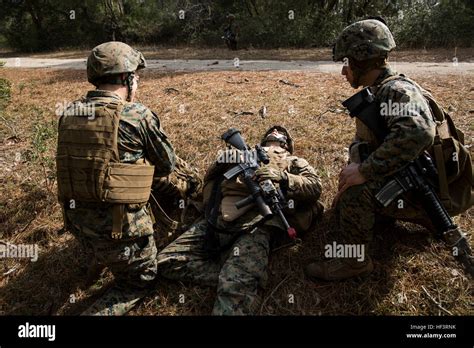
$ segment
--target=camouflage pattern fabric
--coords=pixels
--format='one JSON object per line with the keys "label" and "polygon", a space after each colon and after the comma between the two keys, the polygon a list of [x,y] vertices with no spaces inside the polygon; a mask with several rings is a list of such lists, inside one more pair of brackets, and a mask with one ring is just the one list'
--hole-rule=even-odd
{"label": "camouflage pattern fabric", "polygon": [[176,155],[176,160],[175,167],[172,173],[167,176],[154,178],[152,189],[158,198],[164,196],[169,201],[170,199],[176,202],[182,199],[191,198],[195,199],[201,194],[203,182],[196,168],[193,167],[181,158]]}
{"label": "camouflage pattern fabric", "polygon": [[[153,237],[153,224],[149,207],[144,204],[131,204],[125,205],[125,211],[123,219],[122,238],[117,240],[111,238],[112,222],[112,210],[111,205],[96,203],[75,202],[75,207],[68,207],[66,213],[71,231],[80,241],[83,246],[92,250],[96,262],[109,268],[114,275],[117,285],[126,288],[142,289],[152,282],[156,275],[156,257],[157,251],[155,241]],[[125,103],[120,119],[118,134],[118,146],[121,163],[134,163],[140,160],[146,160],[155,165],[155,176],[166,176],[174,169],[175,161],[174,151],[166,136],[161,128],[158,117],[142,104],[138,103]],[[91,103],[106,103],[112,99],[121,97],[112,92],[97,90],[88,92],[86,100]]]}
{"label": "camouflage pattern fabric", "polygon": [[111,224],[110,211],[105,211],[97,206],[98,213],[92,213],[92,209],[83,203],[84,207],[80,206],[66,212],[70,223],[70,229],[73,234],[87,250],[88,254],[92,252],[94,259],[90,261],[108,267],[114,275],[117,284],[140,288],[145,286],[156,277],[156,257],[157,251],[153,235],[153,231],[149,214],[143,214],[143,211],[148,212],[147,208],[138,209],[138,214],[128,211],[125,216],[132,217],[132,221],[125,223],[122,231],[127,232],[131,230],[140,231],[142,235],[129,233],[124,235],[122,239],[116,240],[111,238]]}
{"label": "camouflage pattern fabric", "polygon": [[376,102],[381,106],[381,110],[386,109],[386,115],[382,115],[389,133],[379,147],[372,143],[372,147],[377,148],[370,155],[368,159],[361,164],[360,171],[367,180],[374,180],[389,176],[395,173],[411,161],[416,158],[433,143],[436,130],[436,125],[428,104],[417,86],[403,79],[395,79],[383,85],[377,85],[390,76],[396,75],[389,67],[382,73],[374,84],[374,93],[376,97]]}
{"label": "camouflage pattern fabric", "polygon": [[404,194],[385,208],[381,207],[374,196],[395,173],[417,157],[432,144],[435,134],[435,125],[428,105],[419,88],[413,84],[403,79],[394,79],[380,86],[382,81],[396,74],[388,67],[382,73],[374,84],[374,92],[378,103],[394,107],[398,105],[403,107],[393,108],[389,115],[383,116],[389,133],[382,144],[378,143],[373,134],[361,122],[357,124],[357,134],[354,142],[351,146],[351,161],[359,162],[353,155],[359,146],[364,143],[368,145],[370,156],[360,165],[360,171],[368,181],[364,184],[350,187],[340,196],[336,211],[338,224],[342,234],[343,242],[348,244],[361,243],[369,243],[372,238],[376,217],[388,217],[420,224],[429,229],[434,230],[430,220],[424,212],[418,199],[410,192]]}
{"label": "camouflage pattern fabric", "polygon": [[[213,315],[245,315],[254,313],[258,304],[258,289],[266,284],[268,260],[270,251],[270,243],[275,235],[286,235],[286,231],[278,220],[274,218],[264,222],[256,209],[251,210],[232,221],[224,221],[220,212],[216,227],[219,250],[217,260],[207,246],[209,225],[206,219],[202,219],[158,254],[158,270],[161,275],[170,279],[186,281],[209,286],[217,286],[217,298],[214,305]],[[320,180],[315,171],[304,159],[293,156],[280,147],[267,148],[271,160],[269,165],[284,170],[287,174],[286,190],[289,198],[295,199],[295,209],[285,212],[291,221],[299,221],[302,228],[309,229],[312,221],[317,219],[322,212],[322,205],[317,201],[321,192]],[[205,205],[209,204],[209,187],[213,186],[216,178],[224,172],[228,166],[215,163],[210,167],[206,176],[204,198]],[[248,195],[247,188],[238,179],[223,181],[220,187],[224,197],[237,191],[244,195]]]}
{"label": "camouflage pattern fabric", "polygon": [[[347,244],[365,244],[365,251],[367,252],[369,248],[369,244],[372,240],[375,228],[377,222],[388,221],[394,219],[418,224],[434,232],[434,227],[426,214],[417,198],[412,193],[407,193],[401,196],[385,208],[381,207],[375,199],[375,195],[382,187],[381,183],[371,182],[360,185],[353,186],[347,189],[340,197],[337,204],[335,212],[340,234],[340,243]],[[404,208],[399,208],[400,201]]]}
{"label": "camouflage pattern fabric", "polygon": [[98,299],[87,309],[80,314],[83,316],[119,316],[127,313],[137,305],[137,304],[149,291],[145,289],[141,290],[125,288],[114,286]]}
{"label": "camouflage pattern fabric", "polygon": [[[268,166],[285,171],[288,178],[286,182],[279,183],[287,199],[292,199],[294,204],[294,209],[285,209],[285,213],[290,223],[294,225],[297,230],[307,230],[310,226],[311,221],[315,220],[317,216],[321,214],[323,207],[318,201],[322,189],[321,182],[314,168],[304,159],[292,155],[287,151],[280,147],[271,147],[266,149],[270,159]],[[231,222],[225,221],[219,214],[216,227],[231,232],[237,232],[250,229],[256,226],[262,219],[257,209],[252,209],[237,219]],[[226,164],[223,165],[216,163],[209,168],[204,180],[204,202],[206,206],[209,199],[209,190],[219,173],[222,174],[230,167]],[[238,178],[235,180],[223,180],[221,188],[224,197],[238,191],[245,196],[249,195],[250,193],[244,183]],[[265,221],[265,225],[270,225],[285,230],[277,216]]]}
{"label": "camouflage pattern fabric", "polygon": [[397,46],[391,33],[387,26],[378,20],[369,19],[356,22],[346,27],[339,36],[334,46],[333,55],[333,61],[340,61],[346,57],[350,57],[360,61],[383,57]]}
{"label": "camouflage pattern fabric", "polygon": [[96,46],[91,52],[87,61],[87,71],[88,81],[93,84],[97,84],[97,80],[105,76],[115,75],[123,73],[130,73],[142,69],[146,67],[146,62],[142,53],[126,44],[118,41],[110,41]]}
{"label": "camouflage pattern fabric", "polygon": [[202,215],[202,191],[203,181],[196,168],[177,156],[175,168],[172,173],[165,177],[155,177],[152,186],[152,198],[150,202],[155,220],[155,237],[158,248],[165,247],[181,233],[183,232]]}
{"label": "camouflage pattern fabric", "polygon": [[270,239],[271,233],[268,228],[256,228],[249,233],[233,234],[218,234],[222,250],[217,259],[212,257],[205,246],[207,223],[204,219],[194,225],[158,254],[158,269],[160,274],[168,279],[184,281],[206,286],[217,286],[217,297],[212,311],[212,315],[246,315],[253,314],[258,304],[258,290],[266,285],[267,278],[267,270],[270,247]]}

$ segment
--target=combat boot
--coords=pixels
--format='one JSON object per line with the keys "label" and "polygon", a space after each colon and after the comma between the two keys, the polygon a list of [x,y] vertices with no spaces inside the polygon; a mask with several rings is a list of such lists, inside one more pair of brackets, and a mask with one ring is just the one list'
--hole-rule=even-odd
{"label": "combat boot", "polygon": [[81,313],[82,316],[121,316],[127,313],[137,305],[139,301],[149,293],[149,290],[145,289],[123,289],[115,286],[110,289],[91,306],[88,309]]}
{"label": "combat boot", "polygon": [[367,257],[366,261],[360,262],[353,258],[336,258],[314,262],[307,265],[305,269],[305,274],[310,278],[315,278],[330,281],[336,281],[359,276],[364,276],[370,274],[373,270],[373,264],[371,258]]}

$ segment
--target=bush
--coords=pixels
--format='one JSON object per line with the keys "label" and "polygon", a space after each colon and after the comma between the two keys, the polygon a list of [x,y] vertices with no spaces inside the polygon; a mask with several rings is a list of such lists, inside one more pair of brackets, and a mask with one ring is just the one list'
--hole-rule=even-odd
{"label": "bush", "polygon": [[395,17],[391,18],[390,22],[390,26],[395,36],[398,46],[415,48],[418,47],[454,47],[458,46],[471,47],[474,39],[474,9],[456,2],[441,2],[437,6],[431,7],[426,4],[412,7],[402,10],[403,18]]}

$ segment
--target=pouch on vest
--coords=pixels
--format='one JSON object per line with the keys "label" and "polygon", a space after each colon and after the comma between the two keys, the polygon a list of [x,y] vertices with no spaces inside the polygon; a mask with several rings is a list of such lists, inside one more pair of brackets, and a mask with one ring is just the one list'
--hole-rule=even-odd
{"label": "pouch on vest", "polygon": [[455,126],[453,121],[449,114],[442,108],[429,92],[425,90],[412,80],[402,75],[397,75],[388,78],[381,82],[382,85],[392,80],[401,79],[411,83],[419,89],[426,100],[431,110],[432,115],[436,124],[436,133],[433,145],[428,150],[436,165],[438,173],[438,181],[436,189],[437,193],[445,208],[451,216],[457,215],[469,209],[474,203],[474,176],[470,151],[464,145],[464,134]]}
{"label": "pouch on vest", "polygon": [[221,209],[222,219],[227,222],[230,222],[235,220],[246,213],[248,211],[256,208],[254,203],[248,205],[241,208],[240,209],[236,207],[236,203],[247,197],[246,195],[227,195],[222,198],[221,205]]}

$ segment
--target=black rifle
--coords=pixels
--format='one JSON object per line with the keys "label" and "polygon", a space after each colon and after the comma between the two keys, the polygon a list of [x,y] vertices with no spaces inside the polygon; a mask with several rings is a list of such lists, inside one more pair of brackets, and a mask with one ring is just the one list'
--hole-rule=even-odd
{"label": "black rifle", "polygon": [[255,152],[252,152],[245,142],[238,130],[231,128],[223,134],[221,138],[228,144],[241,151],[244,157],[243,161],[224,173],[224,177],[229,180],[241,175],[243,180],[251,194],[247,197],[235,203],[235,206],[239,209],[255,202],[264,220],[276,215],[278,216],[286,229],[289,237],[294,240],[296,237],[296,230],[290,226],[282,210],[288,205],[283,194],[280,189],[277,189],[271,180],[265,180],[259,183],[254,180],[255,172],[259,167],[259,163],[268,164],[270,160],[264,149],[259,145],[255,145]]}
{"label": "black rifle", "polygon": [[[416,159],[394,174],[392,178],[374,197],[385,207],[403,193],[412,190],[416,191],[424,209],[436,230],[438,238],[443,239],[452,249],[453,256],[463,265],[468,273],[474,276],[474,260],[470,246],[465,236],[449,215],[435,191],[435,181],[438,175],[437,171],[429,154],[425,151]],[[348,109],[351,117],[358,117],[373,133],[379,142],[383,142],[388,133],[380,113],[380,109],[369,86],[362,90],[341,104]],[[367,153],[359,153],[362,162],[370,155]]]}

